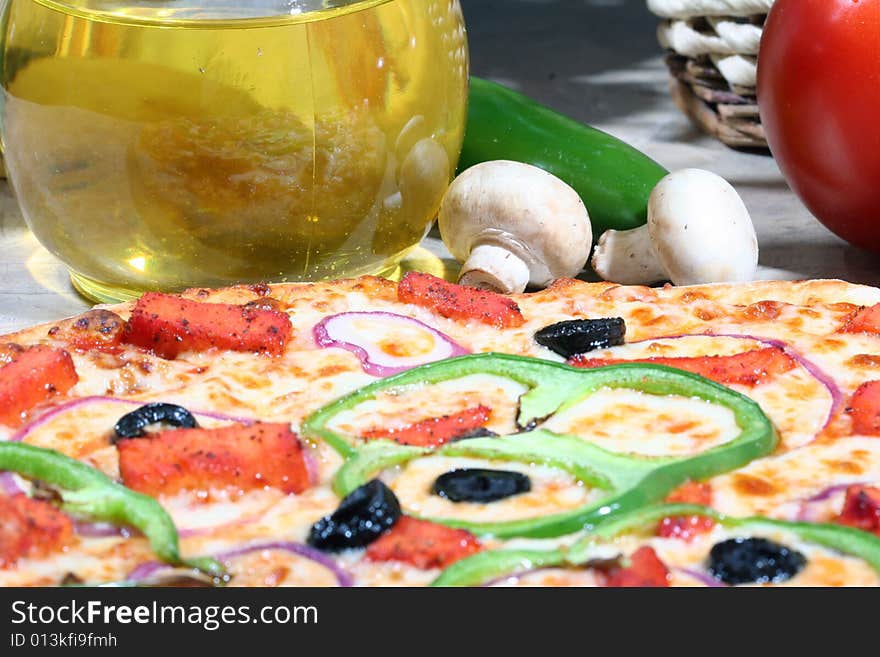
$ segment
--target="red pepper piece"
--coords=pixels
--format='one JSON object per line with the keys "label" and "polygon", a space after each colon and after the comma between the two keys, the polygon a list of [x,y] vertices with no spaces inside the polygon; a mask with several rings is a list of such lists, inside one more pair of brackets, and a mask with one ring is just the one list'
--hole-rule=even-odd
{"label": "red pepper piece", "polygon": [[657,535],[661,537],[678,539],[689,542],[698,536],[710,532],[714,528],[715,524],[713,519],[702,516],[682,516],[678,517],[668,517],[663,519],[658,527]]}
{"label": "red pepper piece", "polygon": [[855,485],[849,487],[846,492],[846,497],[842,511],[835,521],[840,524],[851,526],[880,536],[880,488]]}
{"label": "red pepper piece", "polygon": [[779,347],[768,347],[730,356],[672,357],[657,357],[630,360],[622,359],[604,359],[588,358],[583,355],[574,356],[568,363],[576,367],[590,368],[634,362],[663,365],[688,371],[708,378],[724,385],[737,384],[753,386],[772,376],[784,373],[796,368],[796,362]]}
{"label": "red pepper piece", "polygon": [[670,572],[659,558],[653,548],[645,546],[640,548],[630,556],[630,566],[625,568],[621,567],[613,568],[605,574],[605,587],[669,587]]}
{"label": "red pepper piece", "polygon": [[12,567],[22,557],[40,558],[59,550],[70,543],[73,538],[73,524],[70,518],[47,501],[32,499],[22,493],[10,496],[0,496],[0,568]]}
{"label": "red pepper piece", "polygon": [[474,535],[464,529],[456,529],[403,515],[392,528],[368,547],[365,556],[367,560],[375,562],[393,561],[406,563],[421,569],[445,568],[459,560],[478,552],[483,548]]}
{"label": "red pepper piece", "polygon": [[309,472],[300,441],[287,424],[255,424],[250,426],[236,425],[211,429],[182,429],[162,431],[143,438],[128,439],[118,442],[120,472],[125,486],[149,495],[173,494],[183,490],[205,490],[213,488],[232,488],[243,491],[273,487],[287,493],[301,493],[310,486]]}
{"label": "red pepper piece", "polygon": [[871,381],[861,385],[854,394],[849,407],[853,423],[853,432],[859,435],[880,436],[880,381]]}
{"label": "red pepper piece", "polygon": [[398,284],[398,298],[400,302],[413,304],[428,308],[447,318],[458,320],[474,320],[500,328],[511,328],[523,325],[525,320],[517,304],[510,298],[488,291],[454,284],[428,274],[416,272],[408,272]]}
{"label": "red pepper piece", "polygon": [[362,436],[365,440],[389,439],[401,444],[422,447],[437,447],[465,436],[484,426],[490,420],[492,410],[485,406],[481,405],[458,413],[431,418],[397,429],[376,428],[366,431]]}
{"label": "red pepper piece", "polygon": [[846,319],[840,332],[847,333],[867,333],[880,334],[880,304],[864,308],[852,314]]}
{"label": "red pepper piece", "polygon": [[213,347],[236,351],[265,352],[274,355],[281,354],[292,333],[292,325],[286,313],[249,306],[205,303],[187,300],[176,296],[150,292],[143,295],[138,301],[125,327],[123,341],[150,350],[162,358],[173,359],[183,351],[203,351]]}
{"label": "red pepper piece", "polygon": [[[661,537],[676,538],[686,541],[691,541],[697,536],[711,531],[716,524],[713,519],[703,516],[679,516],[662,518],[657,530],[657,535]],[[687,482],[668,495],[666,499],[666,503],[683,504],[693,504],[711,506],[712,500],[712,490],[710,484],[697,482]]]}
{"label": "red pepper piece", "polygon": [[66,351],[43,346],[34,346],[16,354],[11,362],[0,368],[0,424],[15,425],[20,423],[22,414],[26,411],[55,394],[64,394],[79,381],[72,359]]}

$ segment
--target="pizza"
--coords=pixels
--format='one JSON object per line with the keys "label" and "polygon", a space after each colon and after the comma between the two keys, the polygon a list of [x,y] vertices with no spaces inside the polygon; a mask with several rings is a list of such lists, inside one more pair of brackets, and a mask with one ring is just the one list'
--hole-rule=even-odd
{"label": "pizza", "polygon": [[827,280],[654,288],[560,280],[540,292],[504,297],[411,271],[399,283],[372,277],[313,284],[254,285],[158,294],[0,337],[0,584],[4,586],[86,584],[277,586],[591,586],[877,585],[880,580],[880,289]]}

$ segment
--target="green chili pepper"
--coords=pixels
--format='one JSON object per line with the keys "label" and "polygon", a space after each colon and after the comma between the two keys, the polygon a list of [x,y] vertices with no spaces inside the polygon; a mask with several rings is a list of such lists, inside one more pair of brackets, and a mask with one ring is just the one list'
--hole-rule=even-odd
{"label": "green chili pepper", "polygon": [[591,549],[597,545],[626,533],[652,527],[665,517],[702,516],[711,518],[726,528],[752,533],[775,531],[791,532],[801,540],[823,546],[862,559],[880,575],[880,537],[851,527],[820,523],[791,522],[760,517],[737,518],[724,515],[708,507],[682,504],[664,504],[645,508],[621,515],[603,524],[569,548],[553,550],[498,550],[483,552],[462,560],[449,567],[433,582],[431,586],[469,586],[478,585],[499,577],[544,567],[578,567],[590,562]]}
{"label": "green chili pepper", "polygon": [[96,469],[56,451],[21,443],[0,442],[0,471],[11,471],[31,479],[36,479],[57,488],[62,500],[62,509],[72,515],[134,527],[148,539],[153,550],[160,559],[171,564],[191,567],[218,578],[225,577],[225,570],[219,562],[209,558],[182,559],[179,553],[178,534],[171,518],[160,504],[154,499],[131,490],[115,482]]}
{"label": "green chili pepper", "polygon": [[[527,357],[487,353],[434,362],[373,383],[313,413],[303,424],[304,435],[325,440],[347,458],[336,477],[333,488],[343,497],[388,467],[399,466],[426,455],[459,456],[542,464],[569,472],[578,480],[607,494],[601,499],[576,509],[542,517],[495,523],[478,523],[446,518],[428,518],[432,521],[482,534],[500,537],[556,537],[598,525],[607,519],[661,500],[669,491],[689,479],[702,479],[738,468],[756,458],[774,451],[778,438],[773,425],[755,402],[728,388],[691,373],[653,364],[627,364],[595,369],[580,369],[557,363]],[[357,437],[345,436],[330,426],[334,418],[385,392],[407,386],[433,384],[474,374],[489,374],[507,378],[530,388],[519,399],[518,425],[526,431],[504,437],[461,440],[433,450],[399,445],[390,441],[374,441],[357,449]],[[696,455],[684,457],[639,457],[614,453],[593,445],[582,438],[533,428],[545,418],[575,405],[589,395],[603,388],[628,388],[656,395],[682,395],[725,406],[732,411],[741,433],[731,441]]]}
{"label": "green chili pepper", "polygon": [[501,159],[518,161],[535,165],[561,178],[578,192],[589,211],[595,239],[608,229],[626,230],[643,225],[646,220],[648,198],[653,188],[668,172],[658,164],[634,148],[608,134],[575,121],[499,84],[471,77],[467,127],[459,165],[460,171],[482,162]]}

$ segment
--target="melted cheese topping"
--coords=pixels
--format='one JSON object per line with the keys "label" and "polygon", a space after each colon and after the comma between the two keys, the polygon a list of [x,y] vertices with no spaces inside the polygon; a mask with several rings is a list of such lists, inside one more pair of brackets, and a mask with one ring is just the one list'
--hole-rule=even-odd
{"label": "melted cheese topping", "polygon": [[880,481],[880,452],[877,448],[878,438],[851,437],[838,439],[829,443],[817,442],[794,451],[754,461],[733,473],[722,475],[712,480],[714,508],[732,515],[765,515],[788,519],[796,518],[801,501],[809,498],[832,486],[876,481]]}
{"label": "melted cheese topping", "polygon": [[[582,484],[561,470],[541,466],[504,461],[491,461],[482,459],[430,456],[412,461],[404,468],[388,472],[383,478],[400,500],[403,509],[410,514],[428,517],[463,520],[474,522],[499,522],[544,516],[580,507],[605,495]],[[445,473],[466,468],[478,468],[519,472],[527,475],[531,482],[531,491],[486,504],[464,502],[455,503],[432,493],[431,488],[436,478]]]}
{"label": "melted cheese topping", "polygon": [[696,454],[728,442],[740,434],[733,413],[725,407],[697,399],[674,396],[658,396],[627,389],[604,389],[590,395],[570,408],[557,413],[541,426],[553,432],[577,435],[600,447],[611,451],[649,456],[680,456]]}
{"label": "melted cheese topping", "polygon": [[239,587],[246,586],[280,587],[325,586],[337,586],[337,579],[333,572],[312,560],[280,549],[267,549],[225,560],[229,572],[232,576],[231,585]]}
{"label": "melted cheese topping", "polygon": [[373,428],[399,429],[428,418],[452,414],[481,405],[491,408],[491,418],[485,427],[500,434],[515,433],[519,397],[528,389],[519,383],[497,376],[476,374],[431,385],[411,386],[389,390],[349,411],[342,412],[329,424],[330,428],[353,437],[359,436]]}

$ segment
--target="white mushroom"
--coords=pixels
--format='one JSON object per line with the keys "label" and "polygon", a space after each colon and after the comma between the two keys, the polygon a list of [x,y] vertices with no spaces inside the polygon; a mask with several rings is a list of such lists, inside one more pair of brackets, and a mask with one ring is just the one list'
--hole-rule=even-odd
{"label": "white mushroom", "polygon": [[589,256],[592,234],[588,212],[578,194],[560,179],[534,166],[510,161],[493,161],[475,165],[458,176],[444,196],[439,215],[439,227],[445,244],[454,257],[463,263],[458,283],[508,294],[523,292],[528,284],[544,288],[557,278],[574,276],[582,270]]}
{"label": "white mushroom", "polygon": [[648,284],[670,279],[675,285],[687,285],[754,280],[758,261],[758,245],[754,227],[747,209],[736,191],[727,181],[713,173],[698,169],[686,169],[669,174],[656,185],[649,199],[647,226],[625,231],[608,230],[601,236],[592,259],[593,268],[603,279],[623,284]]}

